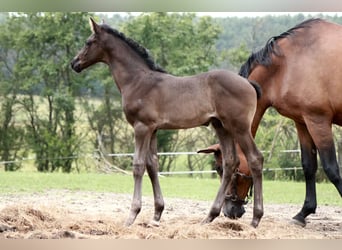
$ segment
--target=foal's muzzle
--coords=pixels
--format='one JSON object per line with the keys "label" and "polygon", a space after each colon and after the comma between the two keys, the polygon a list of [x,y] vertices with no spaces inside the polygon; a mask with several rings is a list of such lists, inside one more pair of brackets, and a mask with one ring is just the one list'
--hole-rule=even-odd
{"label": "foal's muzzle", "polygon": [[82,70],[79,60],[79,58],[77,57],[75,58],[71,61],[71,65],[72,69],[78,73],[80,73]]}

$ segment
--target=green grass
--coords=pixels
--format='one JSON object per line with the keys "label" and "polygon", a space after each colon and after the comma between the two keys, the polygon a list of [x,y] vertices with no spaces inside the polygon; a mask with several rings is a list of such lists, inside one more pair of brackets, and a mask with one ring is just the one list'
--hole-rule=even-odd
{"label": "green grass", "polygon": [[[133,190],[133,178],[131,175],[111,174],[112,175],[90,173],[74,174],[52,173],[20,172],[0,172],[0,193],[4,194],[17,193],[25,193],[42,192],[52,189],[66,189],[75,191],[79,190],[101,192],[126,193],[132,194]],[[160,180],[164,198],[171,197],[185,198],[211,201],[214,199],[220,183],[217,179],[203,178],[169,177],[161,177]],[[305,189],[305,184],[300,182],[268,181],[264,181],[264,202],[271,204],[302,204],[304,199]],[[342,206],[342,200],[334,186],[329,183],[319,183],[317,186],[317,195],[318,203],[322,204]],[[143,195],[148,196],[152,196],[152,188],[148,177],[144,175],[143,190]]]}
{"label": "green grass", "polygon": [[[271,204],[303,204],[305,196],[305,182],[281,181],[264,181],[263,188],[264,202]],[[334,185],[330,183],[317,183],[316,185],[317,201],[319,205],[333,205],[342,206],[342,200],[337,190]]]}

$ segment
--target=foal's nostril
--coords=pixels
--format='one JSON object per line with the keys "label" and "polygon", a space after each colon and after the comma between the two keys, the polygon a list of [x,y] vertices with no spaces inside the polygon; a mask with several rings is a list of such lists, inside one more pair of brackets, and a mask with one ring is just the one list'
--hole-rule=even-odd
{"label": "foal's nostril", "polygon": [[78,73],[82,72],[81,71],[81,69],[78,58],[74,58],[71,62],[70,64],[72,69]]}
{"label": "foal's nostril", "polygon": [[70,63],[71,68],[74,68],[75,60],[74,58]]}

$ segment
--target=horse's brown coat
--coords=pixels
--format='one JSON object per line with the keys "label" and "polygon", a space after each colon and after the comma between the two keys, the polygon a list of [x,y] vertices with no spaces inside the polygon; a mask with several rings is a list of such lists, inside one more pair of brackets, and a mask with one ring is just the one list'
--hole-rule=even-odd
{"label": "horse's brown coat", "polygon": [[[220,177],[221,180],[222,176],[222,155],[221,151],[220,146],[219,144],[215,144],[205,148],[197,151],[197,153],[204,153],[208,154],[213,153],[215,158],[215,164],[217,172]],[[247,179],[243,178],[238,178],[236,187],[238,196],[241,200],[245,199],[248,194],[249,189],[251,185],[251,181]],[[240,163],[238,168],[237,171],[244,175],[249,176],[251,175],[246,158],[240,148],[239,145],[236,145],[237,153],[239,160]],[[229,187],[228,190],[227,194],[229,195],[231,193],[229,189],[233,187]]]}
{"label": "horse's brown coat", "polygon": [[261,85],[263,94],[258,101],[257,108],[252,125],[252,134],[255,135],[263,115],[267,108],[273,107],[281,114],[293,120],[296,126],[301,148],[302,163],[306,181],[306,195],[303,208],[293,219],[305,226],[305,219],[310,213],[314,213],[317,205],[315,182],[315,177],[317,169],[317,152],[318,150],[324,170],[342,197],[342,180],[339,172],[332,132],[332,123],[342,125],[342,100],[341,96],[342,90],[342,26],[337,24],[318,19],[310,19],[269,40],[264,48],[250,56],[248,60],[240,69],[240,75],[256,81]]}
{"label": "horse's brown coat", "polygon": [[[236,144],[236,148],[238,157],[240,163],[238,167],[235,171],[226,191],[226,197],[225,202],[222,209],[225,216],[235,219],[240,218],[245,212],[244,206],[248,200],[248,194],[252,187],[253,183],[251,173],[246,158],[238,144]],[[213,153],[215,158],[215,166],[216,170],[220,177],[221,182],[222,180],[223,169],[222,166],[222,154],[221,149],[219,144],[215,144],[206,148],[196,151],[199,153],[206,153],[208,154]]]}

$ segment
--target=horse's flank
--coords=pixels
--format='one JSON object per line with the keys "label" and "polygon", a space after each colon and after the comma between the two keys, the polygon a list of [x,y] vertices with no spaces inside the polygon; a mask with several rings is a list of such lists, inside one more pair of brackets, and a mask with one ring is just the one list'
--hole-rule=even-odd
{"label": "horse's flank", "polygon": [[341,96],[342,90],[342,72],[341,68],[342,62],[342,26],[337,24],[318,19],[310,19],[275,37],[272,37],[260,51],[252,54],[240,70],[240,75],[256,81],[260,84],[263,94],[258,101],[257,108],[252,125],[252,134],[255,135],[263,115],[267,108],[272,106],[282,115],[292,119],[295,123],[301,148],[302,164],[306,181],[306,195],[303,208],[293,219],[305,226],[305,217],[315,212],[317,204],[316,196],[315,179],[317,168],[317,151],[319,153],[323,168],[329,179],[335,186],[342,197],[342,181],[339,171],[332,132],[332,123],[342,125],[342,100]]}

